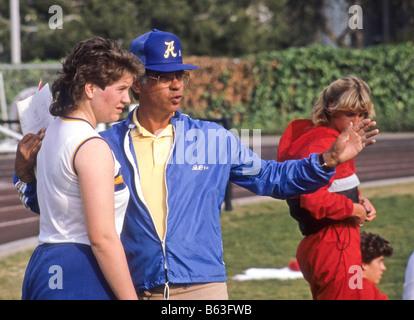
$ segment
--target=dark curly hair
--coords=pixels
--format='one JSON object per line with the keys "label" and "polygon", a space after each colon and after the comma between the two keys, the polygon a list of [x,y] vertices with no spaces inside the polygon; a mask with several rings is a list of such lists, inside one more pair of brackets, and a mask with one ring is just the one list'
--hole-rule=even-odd
{"label": "dark curly hair", "polygon": [[388,240],[376,234],[361,232],[361,244],[362,262],[368,264],[373,260],[381,256],[388,257],[392,256],[393,252],[393,249]]}
{"label": "dark curly hair", "polygon": [[62,68],[57,79],[52,86],[53,101],[50,107],[50,113],[54,116],[64,116],[70,111],[76,110],[78,102],[82,99],[84,92],[84,87],[86,83],[92,83],[103,89],[119,80],[127,72],[133,75],[135,81],[145,73],[145,69],[142,63],[136,56],[122,48],[115,40],[106,39],[99,37],[95,37],[80,42],[75,46],[71,52],[62,63]]}

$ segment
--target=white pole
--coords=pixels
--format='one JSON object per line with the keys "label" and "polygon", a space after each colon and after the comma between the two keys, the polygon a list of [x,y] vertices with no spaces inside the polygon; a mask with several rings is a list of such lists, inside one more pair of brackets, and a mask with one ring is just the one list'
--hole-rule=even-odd
{"label": "white pole", "polygon": [[10,137],[15,139],[20,140],[23,138],[23,135],[18,132],[16,132],[12,130],[0,125],[0,132],[1,132]]}
{"label": "white pole", "polygon": [[10,7],[11,29],[11,59],[12,64],[21,64],[21,53],[20,30],[20,19],[19,4],[19,0],[10,0]]}
{"label": "white pole", "polygon": [[4,120],[8,120],[7,109],[6,99],[4,86],[3,75],[1,71],[0,74],[0,97],[1,115],[1,119]]}

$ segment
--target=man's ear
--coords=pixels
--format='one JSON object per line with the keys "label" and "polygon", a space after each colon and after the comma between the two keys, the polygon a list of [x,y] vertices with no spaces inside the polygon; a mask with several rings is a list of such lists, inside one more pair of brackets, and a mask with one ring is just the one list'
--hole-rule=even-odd
{"label": "man's ear", "polygon": [[86,83],[84,89],[86,96],[90,99],[92,99],[94,95],[95,91],[95,85],[92,83]]}
{"label": "man's ear", "polygon": [[132,91],[138,94],[140,93],[141,85],[142,84],[138,81],[136,81],[132,84],[131,89]]}

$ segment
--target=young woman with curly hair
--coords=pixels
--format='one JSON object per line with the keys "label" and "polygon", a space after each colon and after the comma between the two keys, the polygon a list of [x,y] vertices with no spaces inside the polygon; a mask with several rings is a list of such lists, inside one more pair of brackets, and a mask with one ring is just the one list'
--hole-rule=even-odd
{"label": "young woman with curly hair", "polygon": [[58,78],[52,86],[53,100],[50,111],[56,118],[49,126],[37,157],[37,192],[40,210],[40,223],[39,246],[35,249],[26,271],[23,286],[22,299],[72,300],[107,299],[138,299],[131,278],[122,244],[119,237],[129,197],[128,189],[123,181],[119,163],[115,158],[108,144],[95,130],[98,123],[117,121],[125,105],[130,103],[129,90],[136,78],[144,73],[144,66],[134,55],[122,49],[116,41],[99,38],[92,38],[78,43],[64,61]]}

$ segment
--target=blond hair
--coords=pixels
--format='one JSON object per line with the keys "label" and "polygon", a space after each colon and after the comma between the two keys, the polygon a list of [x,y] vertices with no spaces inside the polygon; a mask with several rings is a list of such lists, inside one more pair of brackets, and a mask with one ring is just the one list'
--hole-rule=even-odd
{"label": "blond hair", "polygon": [[332,83],[320,93],[312,111],[312,121],[315,126],[330,126],[330,121],[333,116],[341,111],[361,112],[366,114],[365,118],[371,118],[375,116],[374,106],[370,97],[371,91],[368,85],[362,80],[354,76],[347,76]]}

